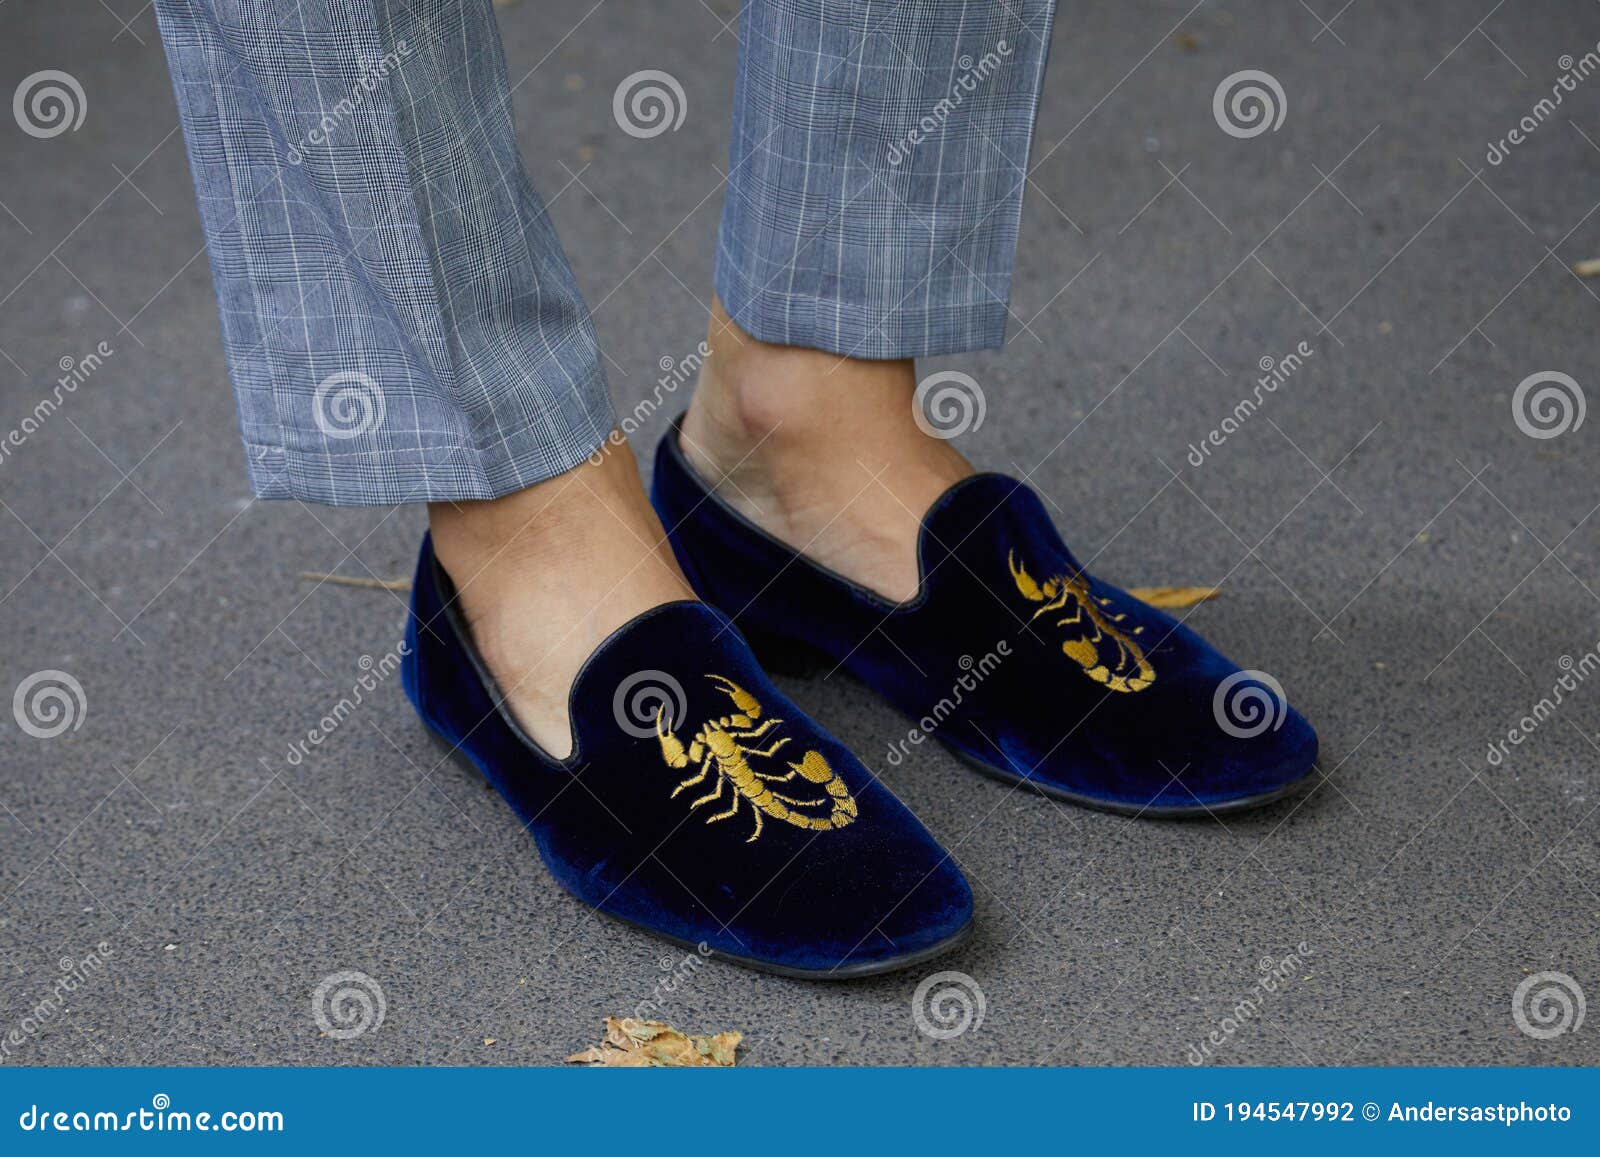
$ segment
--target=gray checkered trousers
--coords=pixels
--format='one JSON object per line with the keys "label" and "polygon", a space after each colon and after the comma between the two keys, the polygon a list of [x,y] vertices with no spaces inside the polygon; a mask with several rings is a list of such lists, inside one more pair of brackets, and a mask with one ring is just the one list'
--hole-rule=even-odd
{"label": "gray checkered trousers", "polygon": [[[491,0],[155,0],[202,215],[252,486],[258,496],[351,505],[497,497],[562,473],[590,456],[615,423],[592,323],[554,229],[517,153],[506,67]],[[715,287],[733,319],[758,339],[864,358],[901,358],[967,351],[1002,344],[1028,154],[1055,0],[745,0],[740,21],[730,165],[715,265]],[[649,134],[682,90],[654,69],[618,80],[618,131]]]}

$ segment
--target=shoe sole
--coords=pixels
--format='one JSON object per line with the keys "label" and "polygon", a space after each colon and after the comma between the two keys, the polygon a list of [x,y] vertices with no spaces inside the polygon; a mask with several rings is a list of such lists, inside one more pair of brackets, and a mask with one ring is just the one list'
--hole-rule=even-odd
{"label": "shoe sole", "polygon": [[[913,967],[949,953],[969,939],[975,927],[975,921],[971,919],[954,934],[936,943],[912,952],[889,958],[816,970],[797,968],[708,948],[702,949],[701,944],[668,934],[629,918],[587,905],[591,911],[657,939],[710,958],[724,961],[752,970],[787,978],[820,981],[847,981],[880,975]],[[470,755],[423,721],[424,730],[430,740],[454,763],[492,787],[492,783]]]}
{"label": "shoe sole", "polygon": [[702,952],[699,944],[666,934],[630,919],[597,909],[591,909],[623,925],[637,929],[655,938],[707,957],[723,961],[756,971],[787,978],[814,981],[850,981],[904,970],[940,957],[956,949],[970,938],[976,922],[971,920],[952,936],[922,949],[891,958],[818,970],[795,968],[707,948]]}
{"label": "shoe sole", "polygon": [[1210,804],[1178,805],[1143,805],[1097,798],[1033,780],[964,752],[948,742],[940,741],[958,760],[986,777],[1025,788],[1038,794],[1093,810],[1135,818],[1187,820],[1221,816],[1256,809],[1281,800],[1298,792],[1310,777],[1311,767],[1298,778],[1269,791]]}

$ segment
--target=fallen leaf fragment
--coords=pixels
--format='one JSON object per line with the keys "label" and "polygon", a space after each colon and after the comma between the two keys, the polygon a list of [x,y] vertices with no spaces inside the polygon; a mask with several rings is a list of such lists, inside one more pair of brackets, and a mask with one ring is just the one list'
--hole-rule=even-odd
{"label": "fallen leaf fragment", "polygon": [[1221,587],[1187,586],[1130,587],[1128,593],[1150,606],[1160,608],[1182,608],[1192,606],[1220,595]]}
{"label": "fallen leaf fragment", "polygon": [[1600,275],[1600,258],[1593,258],[1576,262],[1572,267],[1574,273],[1581,278],[1585,278]]}
{"label": "fallen leaf fragment", "polygon": [[743,1035],[735,1030],[712,1035],[686,1034],[663,1022],[607,1016],[605,1020],[606,1031],[604,1040],[600,1044],[567,1057],[565,1061],[603,1067],[733,1067],[736,1049]]}
{"label": "fallen leaf fragment", "polygon": [[304,580],[343,586],[370,589],[379,589],[403,592],[410,591],[411,581],[405,578],[386,580],[328,573],[308,572],[300,572],[299,577]]}

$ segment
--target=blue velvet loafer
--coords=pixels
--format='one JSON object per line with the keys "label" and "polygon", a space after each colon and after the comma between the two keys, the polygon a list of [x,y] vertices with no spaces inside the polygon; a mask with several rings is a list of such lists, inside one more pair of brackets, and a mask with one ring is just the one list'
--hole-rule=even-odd
{"label": "blue velvet loafer", "polygon": [[919,537],[920,590],[912,600],[897,605],[806,558],[751,523],[708,488],[682,454],[675,424],[656,454],[652,496],[681,565],[702,598],[731,616],[772,671],[848,670],[917,724],[888,751],[889,762],[900,763],[922,741],[935,737],[979,770],[1079,804],[1129,814],[1171,817],[1214,814],[1256,806],[1289,793],[1310,773],[1317,755],[1317,736],[1270,675],[1238,668],[1187,626],[1085,572],[1062,541],[1038,496],[1026,484],[1000,474],[975,474],[947,490],[926,513]]}
{"label": "blue velvet loafer", "polygon": [[402,674],[405,689],[427,727],[457,756],[480,771],[520,816],[556,881],[585,904],[676,943],[758,969],[796,977],[844,980],[923,962],[956,946],[970,930],[973,896],[962,874],[921,823],[836,740],[810,720],[768,680],[739,631],[719,611],[693,600],[665,604],[638,615],[603,641],[576,675],[569,700],[574,749],[566,760],[553,759],[517,725],[488,674],[456,609],[453,589],[425,537],[415,578]]}

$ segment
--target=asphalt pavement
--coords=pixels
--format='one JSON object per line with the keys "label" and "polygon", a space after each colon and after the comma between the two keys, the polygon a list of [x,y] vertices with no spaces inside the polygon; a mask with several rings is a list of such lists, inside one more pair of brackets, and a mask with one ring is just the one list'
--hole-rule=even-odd
{"label": "asphalt pavement", "polygon": [[[500,798],[435,755],[397,685],[386,684],[298,764],[288,752],[400,636],[403,594],[306,581],[303,571],[404,578],[424,521],[419,509],[343,510],[251,501],[187,167],[152,10],[140,0],[0,6],[0,97],[42,69],[70,72],[87,102],[80,128],[41,140],[0,119],[0,428],[17,432],[65,374],[82,378],[0,461],[0,700],[41,671],[72,675],[66,731],[42,738],[0,719],[0,1063],[549,1064],[599,1038],[601,1018],[654,1001],[659,1016],[692,1031],[742,1030],[754,1064],[1171,1064],[1392,1064],[1595,1064],[1600,1021],[1551,1037],[1513,1002],[1526,977],[1536,993],[1600,996],[1600,517],[1600,414],[1576,420],[1598,391],[1600,286],[1571,267],[1600,254],[1600,88],[1595,4],[1077,3],[1060,13],[1033,154],[1007,347],[940,363],[982,383],[986,418],[958,444],[981,466],[1024,474],[1046,495],[1074,549],[1120,585],[1223,584],[1189,619],[1244,665],[1272,673],[1321,732],[1316,790],[1250,816],[1159,824],[1075,810],[976,776],[931,744],[897,766],[883,758],[905,723],[848,678],[784,683],[924,818],[974,882],[981,928],[970,944],[937,966],[859,983],[820,985],[684,963],[682,953],[588,912],[556,887]],[[737,38],[734,4],[556,0],[501,8],[521,142],[592,303],[618,409],[629,410],[703,335]],[[642,68],[671,72],[688,102],[679,130],[636,140],[613,121],[612,92]],[[1274,79],[1282,124],[1256,135],[1218,121],[1212,98],[1226,79],[1250,69]],[[918,1030],[915,990],[938,970],[959,971],[974,1022],[948,1038]],[[314,995],[356,985],[384,1016],[351,1040],[318,1026]],[[1241,419],[1237,404],[1303,343],[1309,352]],[[645,460],[671,413],[660,411],[636,441]]]}

